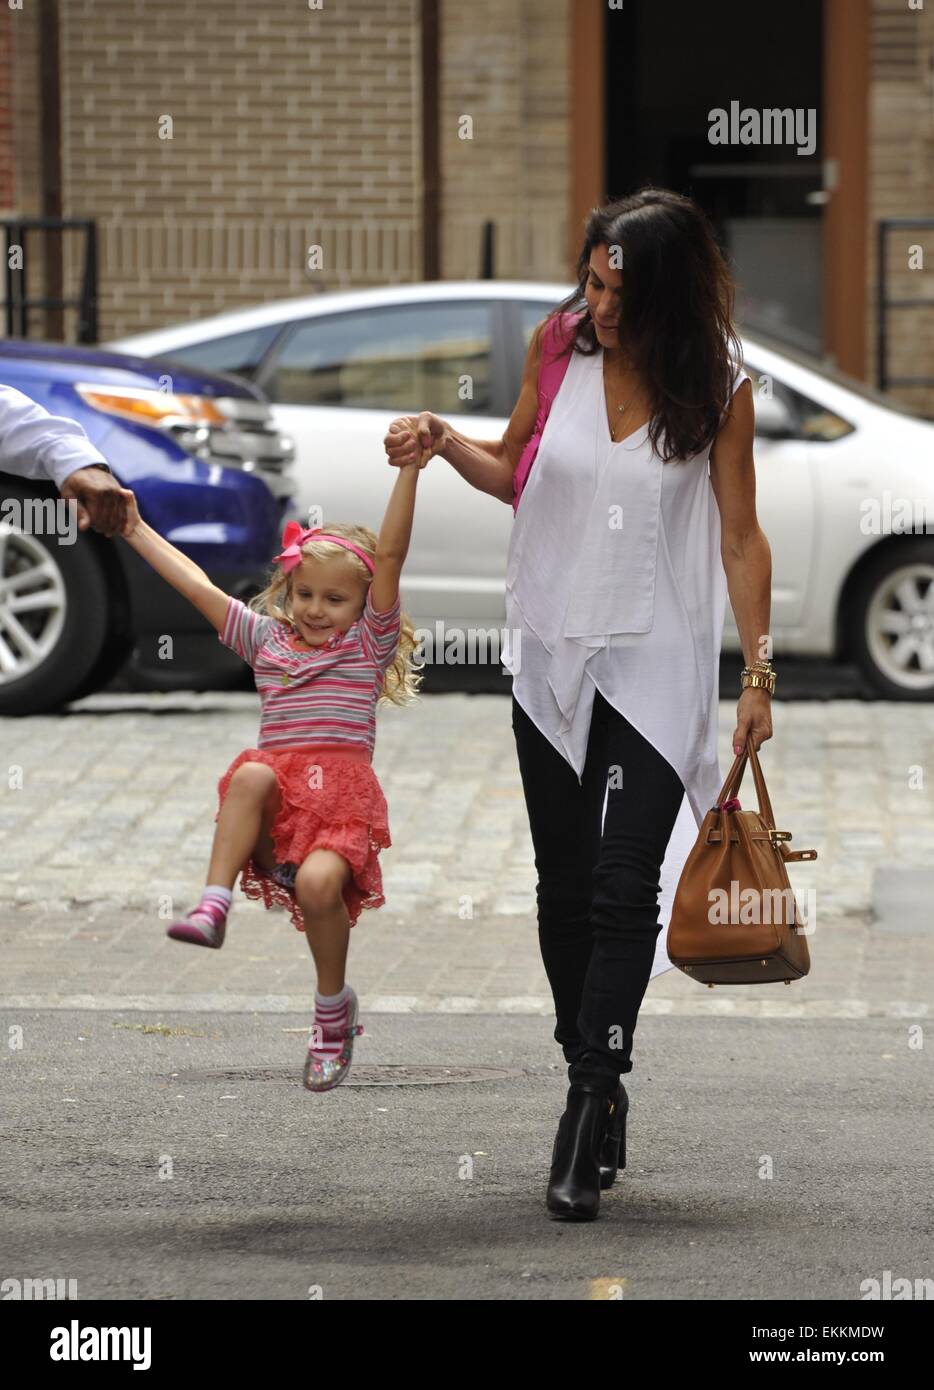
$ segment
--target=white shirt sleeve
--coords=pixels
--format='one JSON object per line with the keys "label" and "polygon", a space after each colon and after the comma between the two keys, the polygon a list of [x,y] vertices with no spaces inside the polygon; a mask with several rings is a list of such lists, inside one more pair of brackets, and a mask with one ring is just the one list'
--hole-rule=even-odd
{"label": "white shirt sleeve", "polygon": [[0,471],[28,478],[53,481],[59,489],[70,474],[80,468],[108,462],[92,443],[79,423],[66,417],[53,415],[20,391],[7,386],[0,386]]}

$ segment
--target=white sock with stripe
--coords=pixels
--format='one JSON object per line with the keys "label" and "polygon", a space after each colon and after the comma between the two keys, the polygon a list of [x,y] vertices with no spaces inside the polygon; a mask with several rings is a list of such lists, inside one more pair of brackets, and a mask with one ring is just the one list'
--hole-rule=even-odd
{"label": "white sock with stripe", "polygon": [[204,888],[199,905],[188,914],[189,920],[199,924],[219,928],[225,924],[232,900],[232,891],[221,885],[208,885]]}
{"label": "white sock with stripe", "polygon": [[336,1057],[343,1047],[344,1041],[342,1034],[346,1031],[348,1020],[349,987],[346,983],[338,994],[330,996],[322,995],[316,989],[315,998],[315,1014],[311,1037],[312,1048],[316,1055],[327,1057]]}

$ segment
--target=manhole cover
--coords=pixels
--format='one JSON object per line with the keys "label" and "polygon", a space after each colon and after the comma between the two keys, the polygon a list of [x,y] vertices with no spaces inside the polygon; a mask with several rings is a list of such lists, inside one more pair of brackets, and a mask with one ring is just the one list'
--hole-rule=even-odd
{"label": "manhole cover", "polygon": [[[342,1086],[423,1086],[445,1084],[484,1082],[511,1079],[525,1075],[520,1069],[431,1065],[354,1065]],[[301,1085],[301,1067],[292,1064],[257,1068],[179,1071],[168,1078],[178,1084],[205,1082],[234,1083],[252,1081],[283,1082]]]}

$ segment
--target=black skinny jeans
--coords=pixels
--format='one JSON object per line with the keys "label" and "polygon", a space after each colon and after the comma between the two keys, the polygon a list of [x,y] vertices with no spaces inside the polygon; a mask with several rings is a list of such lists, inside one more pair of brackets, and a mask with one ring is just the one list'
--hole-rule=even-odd
{"label": "black skinny jeans", "polygon": [[[570,1081],[591,1081],[613,1091],[621,1074],[632,1071],[631,1050],[638,1013],[650,976],[658,933],[660,868],[684,792],[680,778],[664,757],[595,689],[583,782],[512,696],[512,720],[538,875],[537,894],[540,950],[555,1002],[557,1022],[554,1036],[563,1049]],[[609,777],[610,782],[605,823],[601,833],[601,814]]]}

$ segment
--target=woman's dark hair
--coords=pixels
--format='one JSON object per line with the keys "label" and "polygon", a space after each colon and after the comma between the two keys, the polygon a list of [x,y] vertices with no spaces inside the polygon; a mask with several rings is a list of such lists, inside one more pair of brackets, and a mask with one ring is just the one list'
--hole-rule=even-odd
{"label": "woman's dark hair", "polygon": [[[715,438],[729,402],[735,368],[741,364],[741,347],[733,321],[734,284],[707,216],[693,200],[665,189],[646,187],[633,194],[593,209],[586,220],[584,243],[577,265],[578,287],[548,317],[579,308],[585,292],[592,248],[600,244],[621,250],[622,289],[618,336],[647,385],[652,413],[649,436],[662,461],[689,458],[703,451]],[[587,306],[571,349],[590,355],[601,350]],[[665,435],[664,450],[658,449],[661,435]]]}

